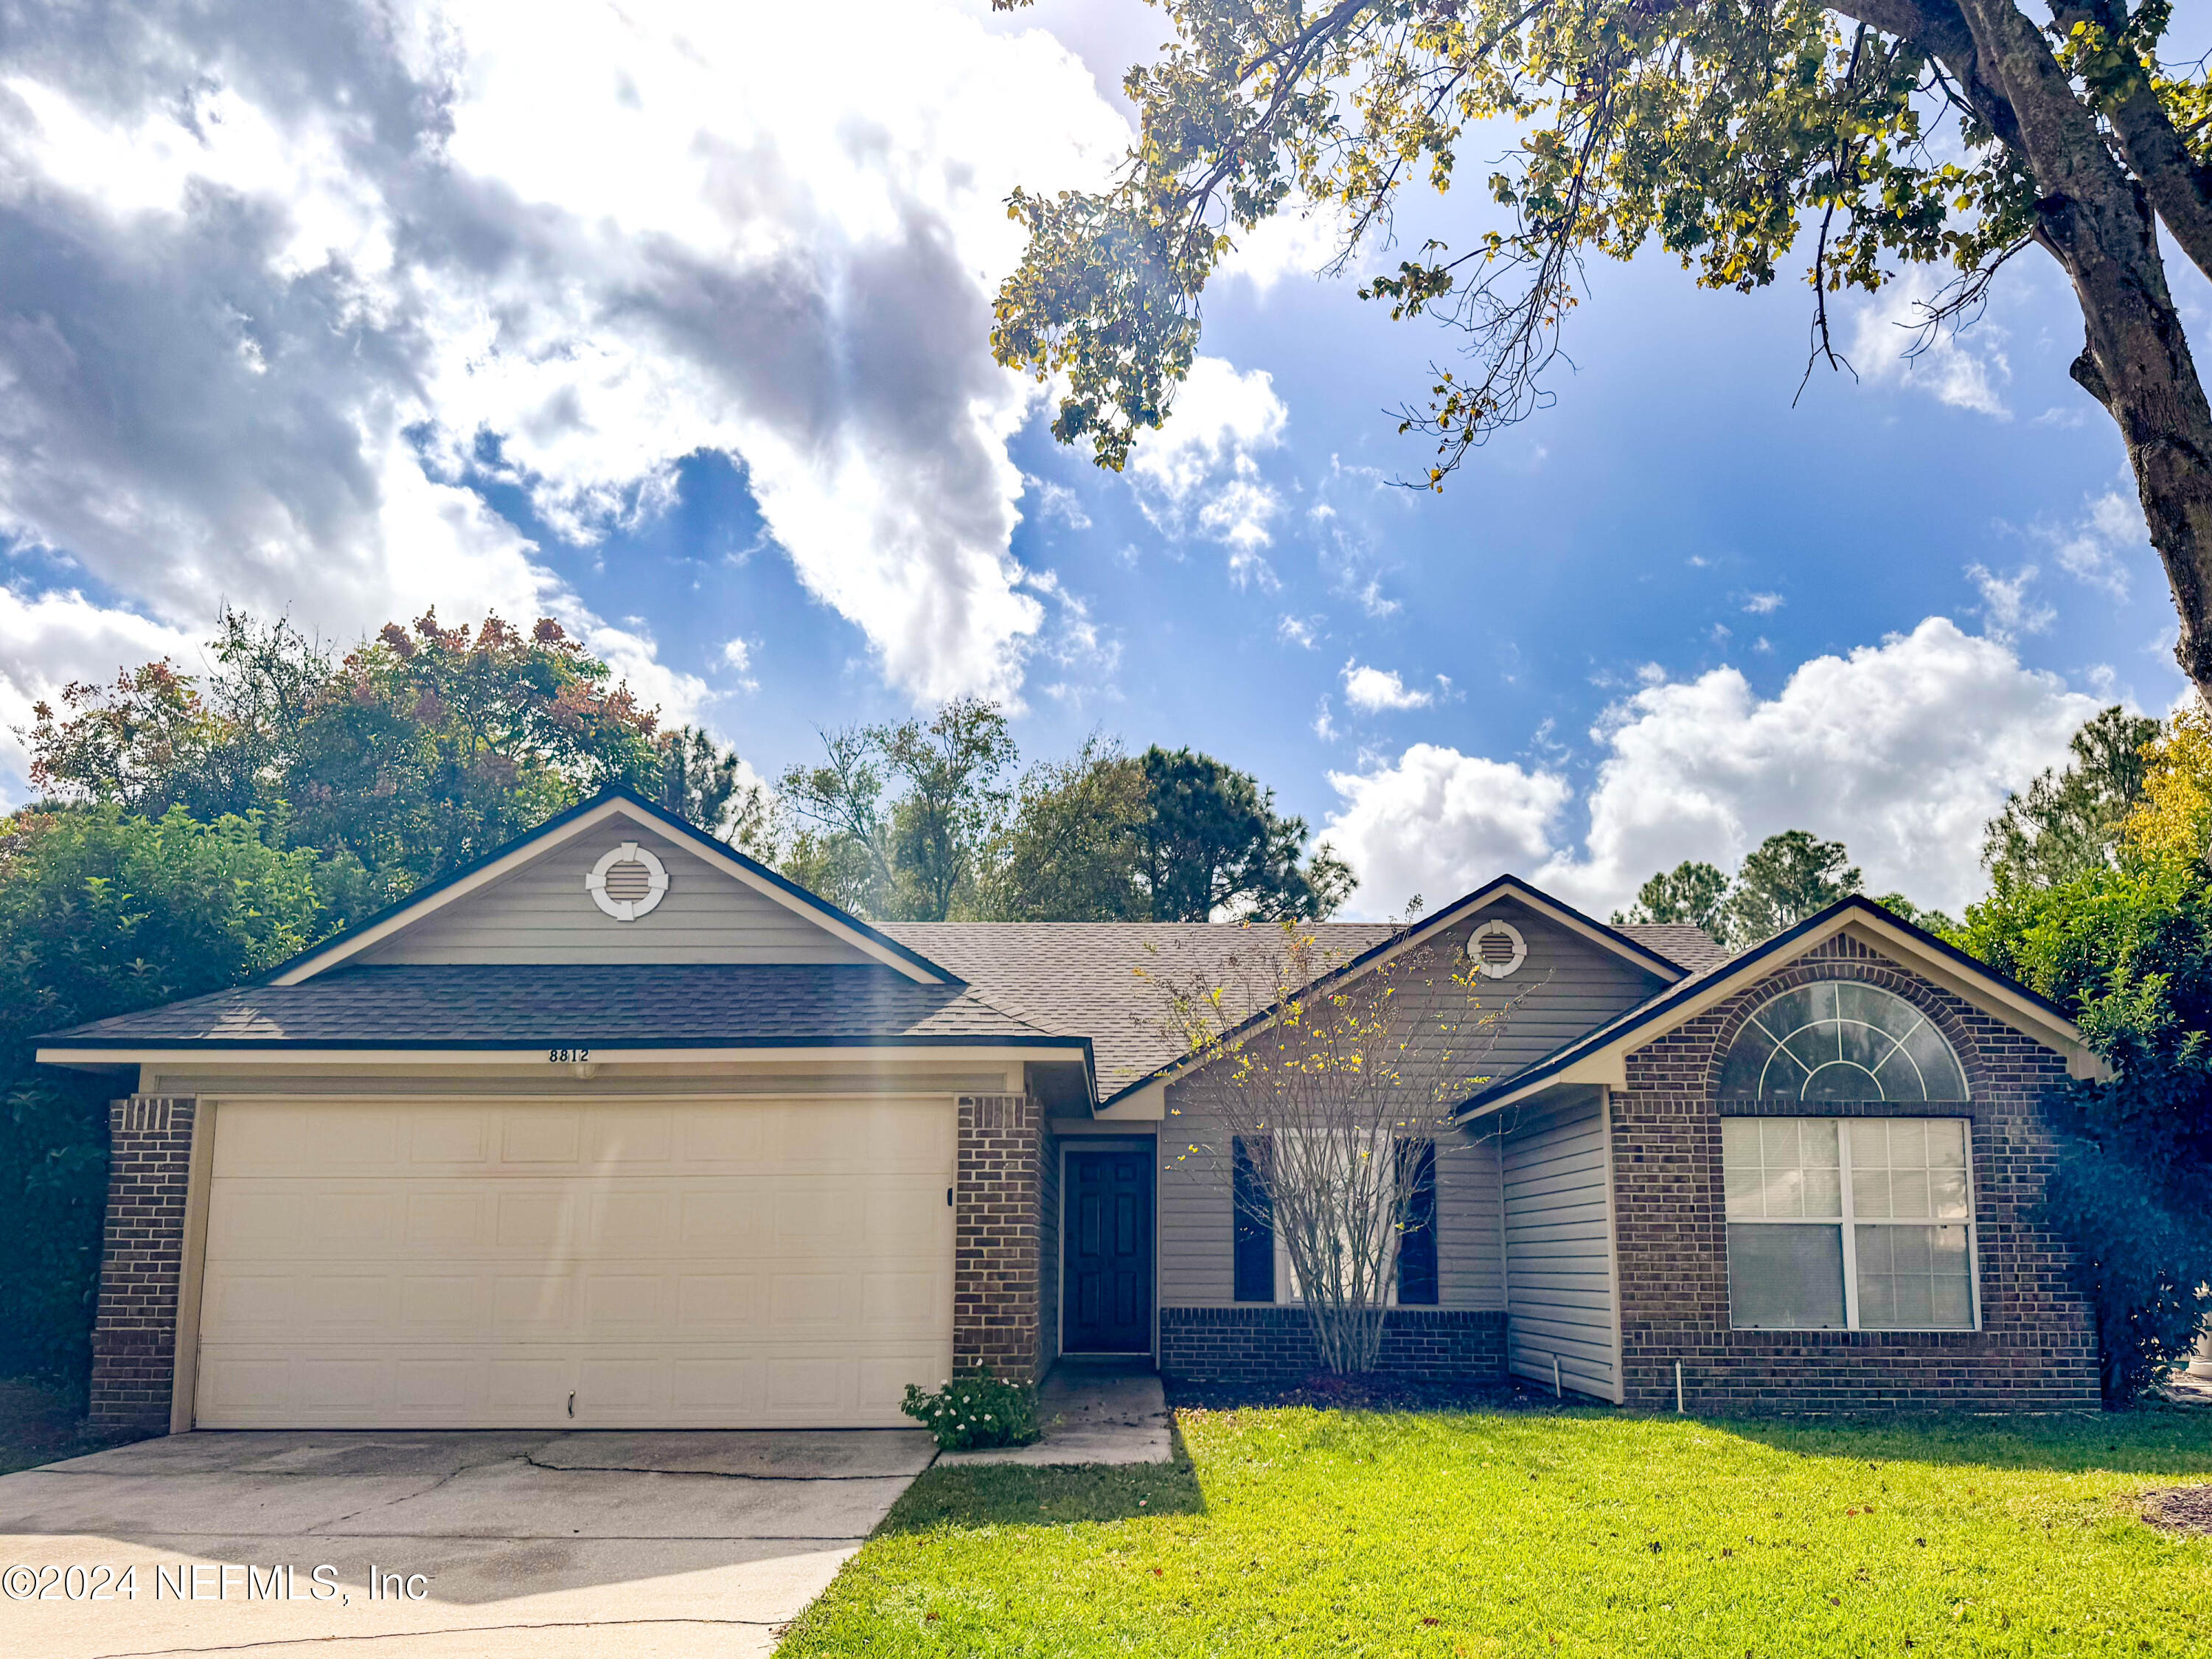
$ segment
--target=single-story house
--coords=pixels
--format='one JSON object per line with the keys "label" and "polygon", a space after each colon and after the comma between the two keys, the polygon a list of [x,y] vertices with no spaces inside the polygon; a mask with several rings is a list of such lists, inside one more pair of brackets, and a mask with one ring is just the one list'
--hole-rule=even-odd
{"label": "single-story house", "polygon": [[[1129,1354],[1191,1379],[1287,1380],[1312,1367],[1310,1335],[1268,1240],[1237,1220],[1223,1163],[1180,1156],[1209,1133],[1188,1062],[1150,1006],[1164,963],[1202,973],[1237,947],[1229,925],[955,923],[871,926],[629,794],[610,791],[249,985],[49,1036],[40,1059],[119,1078],[92,1389],[94,1417],[114,1428],[898,1425],[902,1389],[978,1365],[1034,1376],[1061,1354]],[[2063,1012],[1861,898],[1732,956],[1690,927],[1606,927],[1520,880],[1504,877],[1408,927],[1328,923],[1318,931],[1351,975],[1407,949],[1470,963],[1515,999],[1477,1090],[1410,1166],[1420,1188],[1385,1329],[1383,1370],[1433,1378],[1514,1375],[1583,1398],[1650,1407],[1805,1410],[1896,1406],[2051,1410],[2096,1405],[2093,1321],[2037,1211],[2054,1155],[2045,1095],[2097,1064]]]}

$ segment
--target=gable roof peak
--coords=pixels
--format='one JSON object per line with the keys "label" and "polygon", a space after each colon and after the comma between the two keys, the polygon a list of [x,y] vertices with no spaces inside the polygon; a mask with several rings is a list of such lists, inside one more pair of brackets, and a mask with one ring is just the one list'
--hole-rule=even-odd
{"label": "gable roof peak", "polygon": [[877,962],[920,983],[963,984],[961,978],[864,921],[620,784],[606,784],[591,796],[525,832],[473,863],[429,883],[384,910],[297,955],[263,976],[263,983],[296,985],[398,935],[446,906],[483,889],[615,817],[627,817],[670,840],[770,901],[813,922]]}

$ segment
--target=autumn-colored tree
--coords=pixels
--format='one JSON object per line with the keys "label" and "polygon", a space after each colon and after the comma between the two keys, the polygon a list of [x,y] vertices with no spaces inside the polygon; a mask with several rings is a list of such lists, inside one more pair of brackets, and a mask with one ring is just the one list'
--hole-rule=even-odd
{"label": "autumn-colored tree", "polygon": [[68,686],[60,711],[41,702],[27,732],[35,785],[59,799],[103,803],[154,817],[177,805],[200,820],[256,812],[279,842],[312,847],[325,860],[325,890],[345,913],[375,908],[489,851],[606,782],[658,793],[675,752],[627,686],[550,618],[521,631],[493,615],[477,625],[443,626],[431,611],[407,628],[393,623],[340,659],[289,625],[227,611],[212,648],[215,672],[198,678],[166,660],[122,672],[111,684]]}

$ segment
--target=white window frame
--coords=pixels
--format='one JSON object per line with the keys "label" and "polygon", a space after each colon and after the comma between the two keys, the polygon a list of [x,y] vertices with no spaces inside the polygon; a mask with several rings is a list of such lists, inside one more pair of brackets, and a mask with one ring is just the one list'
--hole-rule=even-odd
{"label": "white window frame", "polygon": [[[1758,1122],[1778,1121],[1833,1122],[1838,1127],[1840,1218],[1736,1218],[1727,1214],[1725,1156],[1723,1152],[1722,1201],[1724,1253],[1727,1229],[1737,1226],[1757,1226],[1840,1228],[1846,1332],[1861,1332],[1856,1231],[1858,1226],[1963,1226],[1966,1229],[1971,1323],[1966,1327],[1879,1327],[1869,1334],[1972,1334],[1982,1331],[1978,1215],[1972,1121],[1963,1116],[1909,1111],[1848,1115],[1802,1113],[1730,1114],[1729,1118]],[[1966,1214],[1963,1220],[1942,1218],[1856,1217],[1852,1177],[1851,1126],[1861,1121],[1955,1121],[1960,1126],[1966,1166]],[[1735,1326],[1731,1297],[1730,1330],[1818,1330],[1823,1327]]]}

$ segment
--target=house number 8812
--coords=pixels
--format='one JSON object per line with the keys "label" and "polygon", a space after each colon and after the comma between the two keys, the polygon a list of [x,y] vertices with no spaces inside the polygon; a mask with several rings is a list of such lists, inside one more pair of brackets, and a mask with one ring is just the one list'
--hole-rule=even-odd
{"label": "house number 8812", "polygon": [[570,1063],[580,1064],[588,1060],[591,1051],[587,1048],[554,1048],[548,1050],[548,1062],[556,1064]]}

